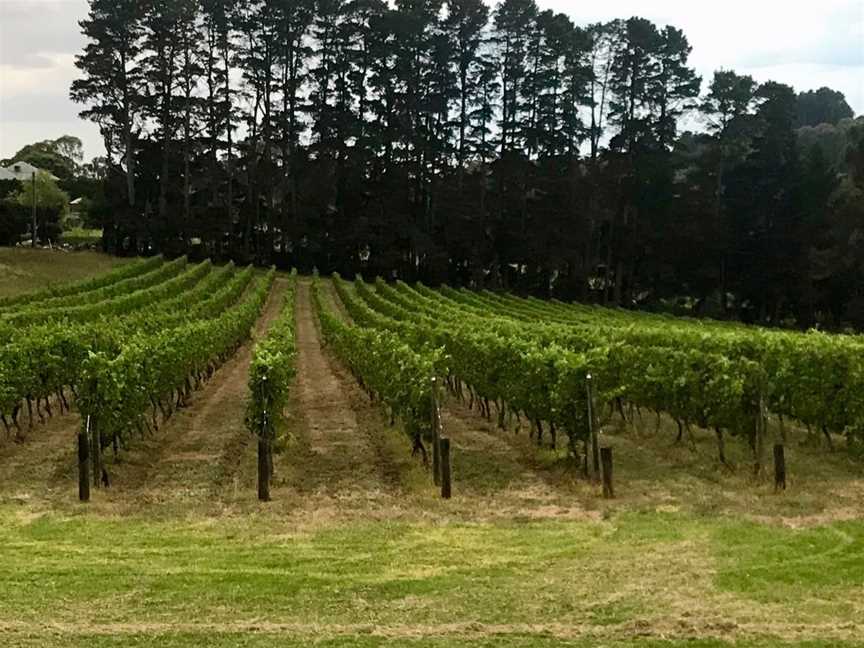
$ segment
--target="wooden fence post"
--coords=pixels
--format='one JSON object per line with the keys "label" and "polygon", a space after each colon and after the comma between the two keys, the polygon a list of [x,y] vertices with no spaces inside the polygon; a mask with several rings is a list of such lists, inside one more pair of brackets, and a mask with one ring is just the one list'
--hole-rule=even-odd
{"label": "wooden fence post", "polygon": [[79,500],[87,503],[90,499],[90,490],[89,469],[90,459],[89,455],[90,443],[89,439],[90,417],[88,414],[85,425],[79,428],[78,437],[78,462],[79,484]]}
{"label": "wooden fence post", "polygon": [[786,475],[785,452],[783,444],[775,444],[774,449],[775,486],[775,491],[784,490],[786,489]]}
{"label": "wooden fence post", "polygon": [[441,497],[448,500],[451,496],[451,468],[450,439],[443,436],[439,442],[441,453],[440,463],[441,467]]}
{"label": "wooden fence post", "polygon": [[611,447],[604,447],[600,449],[600,454],[602,466],[603,497],[609,499],[614,498],[613,475],[613,455]]}

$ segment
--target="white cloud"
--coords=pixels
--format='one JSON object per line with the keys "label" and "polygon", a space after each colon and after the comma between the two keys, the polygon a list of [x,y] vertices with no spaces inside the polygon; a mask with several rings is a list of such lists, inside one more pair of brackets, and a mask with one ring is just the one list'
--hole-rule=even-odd
{"label": "white cloud", "polygon": [[638,15],[662,25],[671,24],[683,30],[693,48],[691,62],[707,84],[715,70],[722,68],[753,75],[758,81],[774,80],[792,85],[799,91],[828,86],[843,92],[858,115],[864,112],[864,0],[824,0],[817,5],[785,0],[728,0],[723,3],[704,3],[687,0],[605,0],[601,3],[584,3],[571,0],[538,0],[539,6],[567,13],[578,25]]}
{"label": "white cloud", "polygon": [[34,67],[23,67],[0,62],[0,89],[3,97],[14,97],[21,94],[36,94],[57,95],[57,89],[64,86],[67,94],[70,77],[75,78],[74,54],[40,53],[36,55],[46,64]]}
{"label": "white cloud", "polygon": [[0,157],[10,156],[26,144],[45,139],[55,139],[67,133],[81,137],[87,157],[103,154],[104,150],[98,127],[77,117],[81,108],[68,98],[70,84],[76,76],[74,57],[84,45],[77,22],[87,14],[88,0],[0,0]]}

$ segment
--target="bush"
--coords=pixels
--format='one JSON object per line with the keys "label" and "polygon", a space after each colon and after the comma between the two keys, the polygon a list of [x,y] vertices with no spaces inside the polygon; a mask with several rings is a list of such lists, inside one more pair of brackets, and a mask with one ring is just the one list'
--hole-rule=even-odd
{"label": "bush", "polygon": [[[0,200],[0,244],[8,246],[16,244],[22,240],[29,237],[32,217],[32,208],[20,204],[13,199]],[[59,240],[62,230],[59,222],[60,218],[60,211],[50,207],[37,207],[37,229],[38,239],[43,242]]]}
{"label": "bush", "polygon": [[16,244],[27,231],[27,222],[22,220],[17,206],[8,201],[4,200],[0,202],[0,245],[5,246],[10,246]]}

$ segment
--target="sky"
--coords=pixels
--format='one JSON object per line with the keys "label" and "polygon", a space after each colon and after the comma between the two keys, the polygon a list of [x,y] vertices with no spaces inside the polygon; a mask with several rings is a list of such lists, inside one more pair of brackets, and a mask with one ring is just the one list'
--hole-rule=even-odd
{"label": "sky", "polygon": [[[539,7],[566,13],[579,25],[639,15],[661,26],[671,24],[683,30],[693,47],[691,62],[707,85],[715,69],[733,69],[741,74],[751,74],[758,82],[773,80],[793,85],[799,91],[827,86],[843,92],[856,114],[864,114],[864,0],[822,0],[818,3],[793,0],[726,0],[723,4],[684,0],[605,0],[596,3],[577,0],[537,0]],[[86,159],[105,153],[97,127],[76,117],[81,107],[68,100],[69,85],[76,76],[74,57],[84,46],[77,22],[86,15],[88,0],[0,0],[0,158],[11,156],[25,144],[68,134],[82,138]]]}

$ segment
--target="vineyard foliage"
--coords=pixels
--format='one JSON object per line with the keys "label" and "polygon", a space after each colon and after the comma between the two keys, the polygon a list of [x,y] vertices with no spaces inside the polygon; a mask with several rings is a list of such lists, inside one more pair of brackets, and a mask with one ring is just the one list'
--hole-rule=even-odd
{"label": "vineyard foliage", "polygon": [[93,357],[108,358],[119,356],[126,345],[140,340],[147,335],[172,335],[183,327],[199,321],[210,321],[238,302],[247,291],[254,277],[252,267],[239,271],[231,264],[217,269],[208,261],[187,269],[185,258],[168,264],[157,258],[158,270],[170,267],[171,271],[162,275],[163,281],[147,288],[136,290],[141,284],[126,284],[128,293],[81,307],[69,307],[74,313],[76,308],[87,308],[87,321],[77,321],[73,318],[51,319],[32,325],[11,326],[4,331],[6,338],[0,350],[0,418],[8,429],[10,425],[19,426],[19,414],[25,407],[31,418],[34,410],[41,417],[41,403],[50,414],[50,399],[55,396],[61,407],[68,407],[67,390],[81,394],[84,365]]}
{"label": "vineyard foliage", "polygon": [[623,412],[625,405],[667,413],[683,427],[693,425],[743,437],[758,457],[763,446],[766,414],[776,414],[828,432],[847,435],[851,446],[859,443],[864,416],[862,344],[856,337],[771,330],[730,323],[686,319],[447,288],[433,290],[421,285],[354,282],[349,284],[334,276],[338,293],[354,321],[369,329],[388,332],[415,349],[423,345],[443,348],[450,385],[466,385],[473,399],[496,402],[501,420],[505,411],[566,431],[572,448],[588,438],[588,374],[592,376],[598,406]]}
{"label": "vineyard foliage", "polygon": [[[425,455],[424,441],[436,438],[438,383],[491,419],[494,405],[501,427],[507,417],[529,424],[540,439],[547,428],[554,444],[562,431],[570,451],[587,462],[594,424],[616,412],[626,419],[647,410],[678,422],[679,438],[693,426],[715,431],[722,462],[725,433],[744,439],[752,450],[756,469],[760,470],[769,414],[814,428],[829,440],[845,434],[848,446],[860,448],[864,421],[864,343],[858,336],[776,330],[498,294],[356,279],[349,283],[334,275],[332,285],[348,316],[332,311],[317,276],[310,287],[323,342],[347,367],[372,400],[381,404]],[[0,419],[8,432],[21,429],[23,412],[30,420],[75,406],[81,415],[80,456],[93,458],[93,480],[100,478],[102,448],[126,444],[130,432],[145,434],[174,412],[247,339],[271,291],[276,270],[258,274],[254,269],[154,258],[133,263],[99,278],[0,302]],[[246,425],[259,441],[259,498],[268,499],[273,450],[280,444],[280,425],[296,369],[295,306],[296,272],[289,278],[280,315],[252,350]]]}
{"label": "vineyard foliage", "polygon": [[636,313],[622,310],[508,297],[491,296],[444,289],[439,292],[417,287],[424,295],[452,307],[466,304],[476,312],[483,309],[522,322],[548,321],[548,317],[571,318],[571,324],[546,326],[545,337],[573,341],[593,335],[597,338],[642,349],[654,348],[666,353],[696,350],[722,357],[732,363],[731,368],[747,388],[759,390],[769,411],[813,427],[848,436],[852,443],[858,443],[864,426],[864,365],[864,343],[859,336],[826,334],[818,331],[804,333],[745,326],[739,323],[687,319]]}
{"label": "vineyard foliage", "polygon": [[296,369],[295,320],[294,316],[296,283],[297,273],[293,271],[286,289],[282,310],[279,317],[270,327],[266,336],[254,346],[249,374],[249,386],[250,398],[247,406],[246,424],[251,433],[270,444],[277,441],[279,427],[288,398],[290,385],[294,377]]}
{"label": "vineyard foliage", "polygon": [[148,304],[157,302],[176,294],[177,290],[191,286],[206,275],[212,267],[209,261],[189,268],[185,256],[159,267],[152,272],[108,287],[78,297],[66,297],[60,298],[63,303],[59,305],[54,304],[54,300],[11,312],[3,316],[0,322],[6,330],[52,321],[86,321],[130,312]]}
{"label": "vineyard foliage", "polygon": [[248,296],[214,317],[197,319],[171,329],[164,329],[156,333],[143,332],[123,342],[119,354],[90,351],[82,366],[77,401],[82,417],[89,420],[89,432],[99,434],[103,446],[116,436],[122,436],[130,430],[144,430],[148,413],[155,419],[157,409],[168,409],[176,397],[176,404],[183,404],[193,387],[212,374],[249,335],[268,295],[276,272],[271,270],[266,276],[258,279]]}

